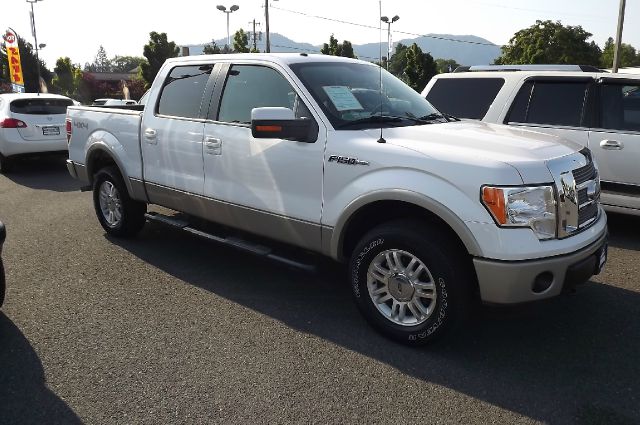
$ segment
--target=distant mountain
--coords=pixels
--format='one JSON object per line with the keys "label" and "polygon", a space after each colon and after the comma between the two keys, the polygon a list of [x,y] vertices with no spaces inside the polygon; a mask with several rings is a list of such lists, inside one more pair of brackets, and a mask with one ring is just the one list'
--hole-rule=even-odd
{"label": "distant mountain", "polygon": [[[453,59],[461,65],[476,65],[491,64],[500,54],[500,47],[492,44],[490,41],[476,36],[470,35],[430,34],[425,36],[411,39],[404,39],[397,41],[405,45],[410,45],[416,43],[424,52],[428,52],[436,59]],[[370,43],[368,44],[354,46],[354,50],[357,56],[365,60],[377,60],[379,53],[379,43]],[[386,55],[386,50],[384,45],[383,50],[383,55]]]}
{"label": "distant mountain", "polygon": [[[403,44],[410,45],[415,42],[423,51],[428,52],[436,59],[453,59],[457,62],[464,65],[474,65],[491,64],[500,54],[500,46],[491,45],[491,41],[471,35],[429,34],[428,35],[412,39],[403,39],[398,41]],[[271,33],[271,52],[296,52],[319,53],[322,46],[315,46],[311,44],[297,42],[276,33]],[[359,45],[354,45],[354,51],[359,58],[370,61],[378,61],[380,46],[378,42]],[[202,54],[204,44],[184,45],[190,48],[190,55]],[[257,46],[260,51],[265,51],[266,41],[264,36],[257,42]],[[216,44],[221,47],[225,45],[227,40],[225,39],[215,40]],[[383,55],[386,54],[386,42],[383,48]]]}

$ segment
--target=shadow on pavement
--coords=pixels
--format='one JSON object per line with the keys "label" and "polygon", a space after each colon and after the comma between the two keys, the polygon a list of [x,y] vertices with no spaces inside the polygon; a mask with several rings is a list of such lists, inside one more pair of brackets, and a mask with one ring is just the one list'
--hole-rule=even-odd
{"label": "shadow on pavement", "polygon": [[215,245],[159,224],[150,223],[136,240],[111,240],[146,262],[180,279],[278,320],[301,332],[308,333],[385,363],[410,376],[440,385],[540,421],[583,424],[612,423],[623,424],[640,423],[640,294],[605,284],[587,283],[574,294],[535,304],[506,308],[480,308],[479,317],[465,329],[422,349],[411,349],[384,339],[365,324],[352,301],[344,269],[339,265],[324,266],[317,275],[297,272],[232,249]]}
{"label": "shadow on pavement", "polygon": [[0,312],[0,422],[4,424],[38,424],[53,423],[78,424],[83,423],[64,401],[47,388],[45,381],[45,374],[39,358],[26,338],[10,319]]}
{"label": "shadow on pavement", "polygon": [[12,169],[4,176],[17,184],[37,190],[47,190],[59,192],[64,192],[79,191],[81,184],[79,181],[72,178],[67,170],[65,162],[68,156],[60,154],[61,155],[48,155],[36,157],[23,157],[15,159]]}
{"label": "shadow on pavement", "polygon": [[608,226],[610,234],[609,239],[609,244],[615,247],[629,250],[640,251],[640,216],[627,215],[607,212]]}

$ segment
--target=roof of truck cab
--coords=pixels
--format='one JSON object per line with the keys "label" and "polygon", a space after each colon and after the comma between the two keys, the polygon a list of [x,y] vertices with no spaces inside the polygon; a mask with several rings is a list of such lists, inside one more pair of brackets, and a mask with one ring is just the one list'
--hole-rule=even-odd
{"label": "roof of truck cab", "polygon": [[348,58],[336,56],[317,54],[289,53],[239,53],[235,54],[224,54],[202,55],[179,57],[168,59],[166,63],[177,63],[175,64],[194,62],[225,61],[249,61],[277,63],[286,66],[296,63],[315,62],[336,62],[373,64],[369,62]]}

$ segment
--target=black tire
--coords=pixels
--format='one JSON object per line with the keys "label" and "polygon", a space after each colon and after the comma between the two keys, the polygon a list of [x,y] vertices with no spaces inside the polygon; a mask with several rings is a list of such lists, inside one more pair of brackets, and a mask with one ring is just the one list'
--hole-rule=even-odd
{"label": "black tire", "polygon": [[0,307],[2,307],[5,298],[6,288],[5,277],[5,273],[2,259],[0,257]]}
{"label": "black tire", "polygon": [[12,168],[13,164],[12,158],[8,158],[0,154],[0,174],[6,174],[10,172]]}
{"label": "black tire", "polygon": [[[136,201],[130,198],[126,186],[118,169],[114,166],[109,166],[99,170],[94,177],[93,194],[94,206],[98,220],[107,233],[116,237],[130,237],[136,235],[143,227],[145,223],[145,215],[147,207],[146,203]],[[112,207],[119,212],[119,216],[111,217],[103,211],[100,200],[101,192],[103,185],[112,189],[111,193],[116,196],[110,198],[107,202]]]}
{"label": "black tire", "polygon": [[[399,342],[410,345],[423,345],[439,337],[455,323],[461,323],[473,306],[475,279],[468,254],[455,243],[449,234],[440,230],[434,225],[412,220],[385,223],[368,232],[360,241],[354,250],[349,265],[351,286],[358,307],[369,323],[383,334]],[[369,277],[369,268],[373,267],[374,259],[379,268],[390,272],[385,289],[385,283]],[[415,275],[403,269],[413,257],[417,260],[412,268],[426,267]],[[394,269],[385,259],[386,253],[392,256],[397,253],[401,265]],[[435,297],[433,290],[415,289],[420,285],[435,287]],[[418,309],[418,301],[426,310]],[[380,294],[370,293],[382,290]],[[392,298],[382,302],[387,296]]]}

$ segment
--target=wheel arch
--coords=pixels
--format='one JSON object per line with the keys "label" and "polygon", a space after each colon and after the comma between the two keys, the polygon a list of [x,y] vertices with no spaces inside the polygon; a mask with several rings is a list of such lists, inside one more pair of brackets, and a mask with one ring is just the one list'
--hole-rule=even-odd
{"label": "wheel arch", "polygon": [[327,235],[325,248],[331,257],[340,261],[347,260],[352,250],[363,235],[369,230],[379,224],[396,219],[407,218],[416,218],[443,226],[466,252],[474,256],[481,256],[480,246],[472,233],[462,220],[451,210],[441,203],[422,194],[407,190],[393,190],[368,193],[351,202],[344,210],[331,232],[331,236]]}
{"label": "wheel arch", "polygon": [[123,179],[129,194],[133,194],[133,189],[129,178],[121,161],[119,160],[118,155],[114,154],[107,144],[103,142],[96,142],[87,149],[86,159],[87,175],[89,179],[89,184],[93,186],[95,174],[101,169],[107,166],[115,166],[118,170]]}

